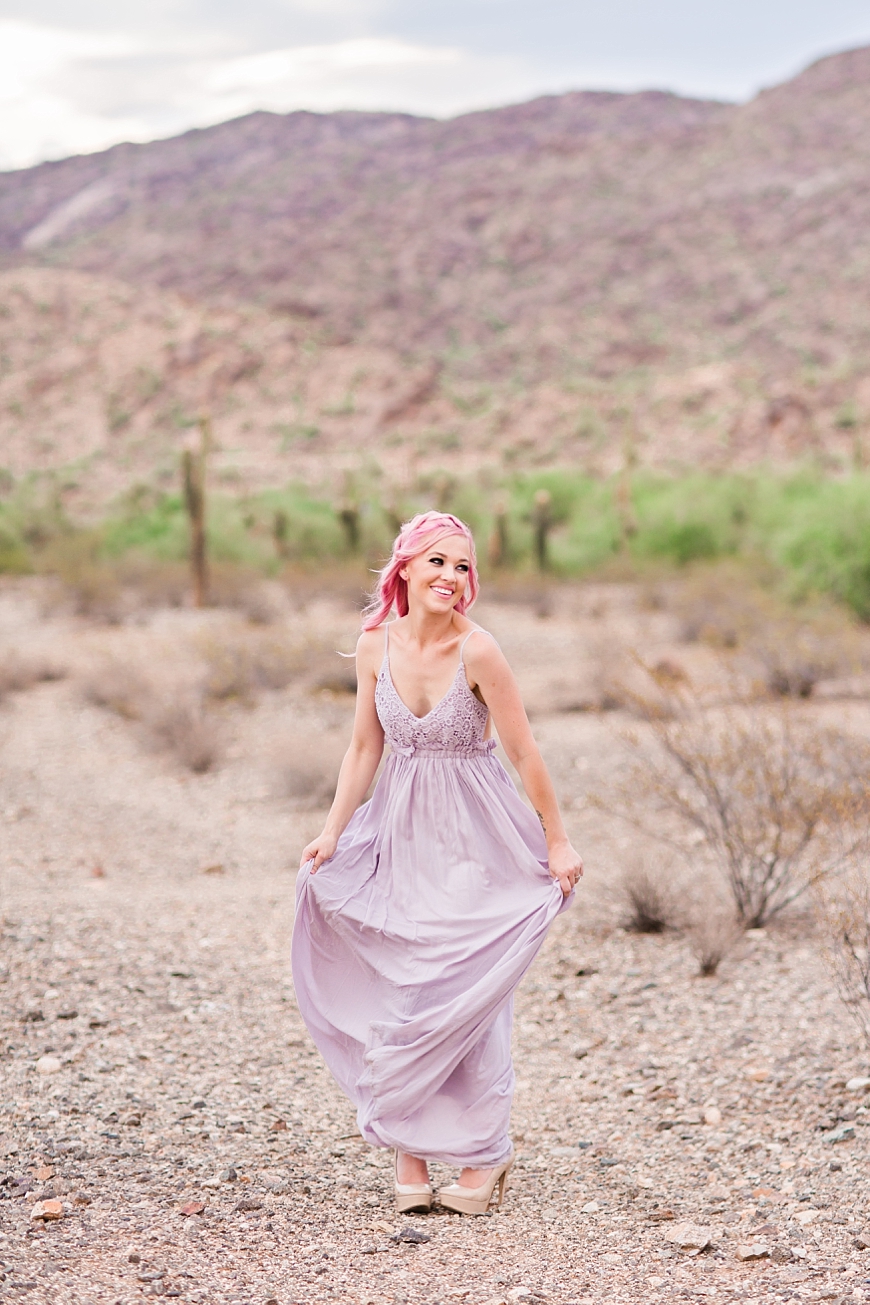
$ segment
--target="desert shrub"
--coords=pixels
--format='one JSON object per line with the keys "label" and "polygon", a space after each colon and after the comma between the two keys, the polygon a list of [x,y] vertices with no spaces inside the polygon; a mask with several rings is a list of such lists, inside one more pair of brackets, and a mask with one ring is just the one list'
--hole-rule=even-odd
{"label": "desert shrub", "polygon": [[647,856],[634,859],[623,868],[618,884],[618,891],[624,911],[623,926],[634,932],[651,934],[660,933],[676,925],[679,913],[677,892],[672,873],[659,862]]}
{"label": "desert shrub", "polygon": [[315,809],[330,805],[335,794],[339,771],[347,739],[324,735],[321,730],[310,735],[306,732],[296,732],[291,740],[283,744],[276,752],[274,761],[279,793],[297,809]]}
{"label": "desert shrub", "polygon": [[853,861],[846,873],[833,882],[825,884],[820,894],[822,913],[827,935],[827,955],[842,999],[857,1021],[866,1041],[870,1046],[870,873],[865,859]]}
{"label": "desert shrub", "polygon": [[67,672],[60,663],[34,653],[25,654],[15,649],[6,649],[0,653],[0,699],[11,693],[25,691],[38,683],[62,679]]}
{"label": "desert shrub", "polygon": [[199,774],[211,770],[219,759],[221,752],[219,729],[214,717],[209,714],[203,700],[198,694],[190,692],[185,695],[173,693],[151,694],[142,702],[142,720],[154,742],[174,755],[187,769]]}
{"label": "desert shrub", "polygon": [[696,907],[685,922],[685,928],[693,954],[698,962],[700,977],[711,977],[717,973],[720,964],[731,951],[743,933],[743,929],[733,910],[721,909],[710,901],[700,908]]}
{"label": "desert shrub", "polygon": [[67,531],[50,541],[37,555],[37,569],[56,578],[62,587],[56,598],[57,605],[69,607],[77,615],[114,623],[121,619],[124,609],[122,587],[116,567],[101,557],[102,535],[98,530]]}
{"label": "desert shrub", "polygon": [[194,639],[193,647],[203,666],[202,690],[206,698],[214,700],[237,700],[249,703],[262,690],[283,690],[295,680],[322,666],[325,658],[333,649],[316,638],[291,638],[286,631],[278,629],[262,630],[239,627],[209,627]]}
{"label": "desert shrub", "polygon": [[181,764],[195,773],[203,773],[213,767],[220,758],[221,750],[218,723],[209,712],[204,694],[196,683],[175,683],[161,678],[154,668],[149,672],[139,665],[116,658],[96,664],[81,678],[81,691],[87,700],[139,725],[146,740],[150,745],[174,755]]}
{"label": "desert shrub", "polygon": [[651,836],[669,841],[692,863],[703,849],[725,880],[742,927],[760,927],[844,864],[867,841],[870,810],[870,751],[863,742],[834,729],[819,728],[787,705],[762,710],[756,703],[711,709],[685,684],[671,695],[671,710],[663,714],[654,698],[647,717],[654,747],[644,751],[640,739],[633,742],[644,754],[621,789],[618,811]]}
{"label": "desert shrub", "polygon": [[279,618],[284,608],[283,596],[274,582],[267,582],[260,571],[248,566],[237,566],[226,563],[217,563],[210,568],[209,600],[211,605],[238,611],[254,624],[270,624]]}

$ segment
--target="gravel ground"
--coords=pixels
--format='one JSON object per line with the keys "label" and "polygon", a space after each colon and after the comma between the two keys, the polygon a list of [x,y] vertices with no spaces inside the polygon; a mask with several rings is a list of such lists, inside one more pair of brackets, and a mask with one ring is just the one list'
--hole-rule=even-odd
{"label": "gravel ground", "polygon": [[[653,1302],[696,1297],[717,1301],[870,1300],[869,1087],[846,1086],[869,1073],[867,1055],[831,987],[808,922],[800,917],[746,937],[713,980],[700,980],[686,941],[678,935],[636,936],[617,927],[605,884],[624,844],[582,809],[585,770],[607,776],[619,753],[617,716],[546,715],[540,667],[563,677],[581,634],[575,622],[493,609],[486,620],[511,647],[590,870],[578,903],[556,926],[516,1000],[515,1168],[504,1209],[478,1220],[439,1212],[399,1219],[392,1208],[390,1156],[362,1144],[350,1109],[319,1060],[296,1011],[288,959],[295,859],[323,815],[292,809],[278,794],[263,740],[284,724],[335,729],[349,718],[349,704],[288,690],[227,716],[233,742],[215,773],[192,777],[146,747],[131,724],[83,701],[75,675],[94,650],[130,635],[38,618],[17,590],[0,599],[1,639],[62,657],[72,675],[9,697],[0,712],[0,859],[3,911],[0,1299],[81,1305],[165,1296],[188,1302],[302,1305],[317,1301],[433,1305],[437,1302]],[[63,1217],[34,1220],[38,1203],[54,1201]]]}

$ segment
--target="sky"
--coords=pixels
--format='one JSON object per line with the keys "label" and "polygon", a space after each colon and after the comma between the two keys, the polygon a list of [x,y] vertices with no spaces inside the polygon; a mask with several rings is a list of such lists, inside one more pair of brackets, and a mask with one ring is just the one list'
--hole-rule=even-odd
{"label": "sky", "polygon": [[667,89],[689,95],[740,101],[791,76],[820,56],[870,42],[869,0],[135,0],[0,0],[0,169],[24,167],[43,160],[102,149],[123,140],[145,141],[233,118],[256,109],[329,111],[336,109],[397,110],[442,117],[573,89]]}

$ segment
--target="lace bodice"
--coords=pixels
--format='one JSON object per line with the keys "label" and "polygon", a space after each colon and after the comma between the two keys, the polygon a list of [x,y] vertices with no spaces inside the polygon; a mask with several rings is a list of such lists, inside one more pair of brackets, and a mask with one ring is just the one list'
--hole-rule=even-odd
{"label": "lace bodice", "polygon": [[429,713],[422,717],[415,716],[400,698],[392,679],[389,662],[389,628],[385,632],[385,651],[375,690],[376,709],[390,749],[401,756],[457,754],[462,755],[486,754],[496,747],[495,741],[484,738],[489,713],[487,706],[477,698],[469,687],[464,666],[464,645],[475,631],[470,631],[460,647],[460,663],[450,689]]}

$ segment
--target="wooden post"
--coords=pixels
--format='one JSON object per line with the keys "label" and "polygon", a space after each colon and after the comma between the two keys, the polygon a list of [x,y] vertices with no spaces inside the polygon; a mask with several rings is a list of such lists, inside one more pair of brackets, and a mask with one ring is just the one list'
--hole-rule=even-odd
{"label": "wooden post", "polygon": [[193,589],[193,602],[196,609],[206,606],[208,595],[207,547],[205,523],[206,493],[206,462],[211,433],[211,425],[209,416],[202,416],[198,422],[200,433],[200,445],[198,450],[185,449],[183,456],[183,476],[185,500],[190,529],[190,559]]}

